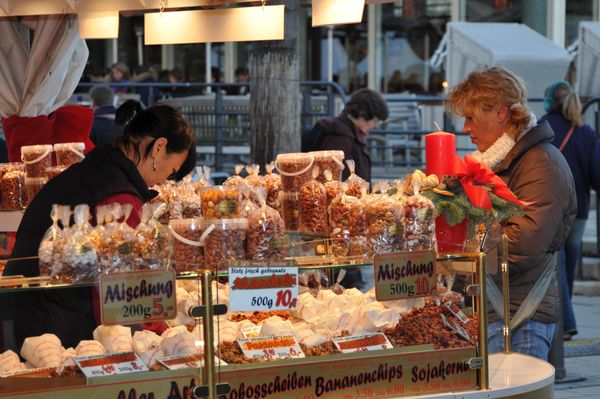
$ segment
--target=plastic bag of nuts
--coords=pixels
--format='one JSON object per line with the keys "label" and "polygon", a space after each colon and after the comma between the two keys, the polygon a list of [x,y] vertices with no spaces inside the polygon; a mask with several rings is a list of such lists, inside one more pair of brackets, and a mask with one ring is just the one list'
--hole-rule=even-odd
{"label": "plastic bag of nuts", "polygon": [[413,196],[405,197],[403,201],[403,206],[405,211],[406,241],[406,250],[432,250],[437,247],[436,242],[435,226],[434,207],[433,203],[427,198],[417,192]]}
{"label": "plastic bag of nuts", "polygon": [[171,263],[178,272],[185,271],[193,271],[202,268],[204,264],[204,257],[203,238],[202,219],[198,218],[193,218],[189,219],[174,219],[169,222],[168,228],[173,238],[172,242]]}
{"label": "plastic bag of nuts", "polygon": [[247,245],[247,258],[252,260],[275,259],[282,259],[285,255],[285,236],[284,232],[285,228],[284,221],[278,212],[265,204],[266,190],[260,188],[257,192],[261,207],[252,206],[247,209],[246,216],[248,220]]}
{"label": "plastic bag of nuts", "polygon": [[68,237],[66,245],[62,248],[62,266],[61,270],[52,269],[52,275],[53,279],[66,283],[93,282],[98,279],[97,253],[89,234],[92,228],[89,223],[90,215],[89,205],[81,204],[75,207],[73,213],[75,224],[72,228],[67,231]]}
{"label": "plastic bag of nuts", "polygon": [[314,166],[319,168],[322,172],[317,178],[320,182],[325,183],[327,179],[323,172],[328,170],[331,172],[333,181],[342,181],[342,173],[345,167],[343,162],[345,156],[343,151],[337,150],[329,150],[327,151],[313,151],[308,153],[314,157]]}
{"label": "plastic bag of nuts", "polygon": [[98,233],[97,245],[100,273],[108,274],[114,272],[126,272],[131,271],[132,263],[132,241],[134,240],[136,232],[127,223],[133,209],[132,205],[128,204],[123,205],[116,203],[96,208],[96,215],[97,222],[96,229]]}
{"label": "plastic bag of nuts", "polygon": [[281,204],[279,200],[279,194],[282,189],[281,178],[280,174],[273,173],[275,166],[274,161],[265,166],[267,174],[263,178],[264,185],[267,191],[267,205],[276,210],[281,211]]}
{"label": "plastic bag of nuts", "polygon": [[71,142],[69,143],[60,143],[54,144],[54,150],[56,154],[56,160],[58,166],[65,166],[67,167],[79,162],[85,158],[84,152],[85,150],[85,144],[82,142]]}
{"label": "plastic bag of nuts", "polygon": [[367,238],[369,242],[370,249],[373,254],[382,254],[397,251],[401,251],[405,249],[405,239],[404,210],[402,206],[402,199],[388,195],[387,191],[389,187],[386,183],[381,183],[377,189],[382,193],[370,195],[365,207],[365,217],[367,232]]}
{"label": "plastic bag of nuts", "polygon": [[225,186],[239,186],[243,184],[244,182],[244,178],[240,176],[240,174],[244,169],[244,165],[238,164],[239,165],[235,165],[234,170],[234,175],[233,175],[226,179],[224,183],[222,184]]}
{"label": "plastic bag of nuts", "polygon": [[283,191],[279,193],[279,200],[281,204],[282,208],[282,217],[284,221],[286,231],[294,232],[299,230],[300,224],[299,195],[297,192],[287,193]]}
{"label": "plastic bag of nuts", "polygon": [[355,164],[354,160],[346,160],[350,174],[349,178],[345,181],[346,187],[346,194],[359,198],[363,195],[364,192],[368,192],[369,186],[370,184],[363,179],[359,176],[355,174]]}
{"label": "plastic bag of nuts", "polygon": [[325,170],[322,175],[326,178],[324,184],[326,190],[327,200],[327,205],[329,206],[335,197],[345,192],[345,184],[337,180],[334,180],[331,171]]}
{"label": "plastic bag of nuts", "polygon": [[201,167],[196,167],[196,172],[198,176],[198,181],[193,184],[194,188],[194,190],[198,193],[201,188],[206,187],[210,185],[210,181],[211,169],[209,166],[204,165]]}
{"label": "plastic bag of nuts", "polygon": [[205,187],[200,190],[200,197],[202,212],[203,219],[238,218],[241,211],[242,195],[242,191],[240,187],[220,186],[213,186],[209,187]]}
{"label": "plastic bag of nuts", "polygon": [[53,204],[50,216],[53,224],[47,230],[40,244],[38,252],[39,258],[39,266],[40,276],[50,276],[53,265],[56,262],[60,262],[60,256],[61,250],[58,243],[62,234],[62,229],[58,226],[59,214],[59,205]]}
{"label": "plastic bag of nuts", "polygon": [[26,187],[28,201],[31,202],[34,198],[42,189],[48,180],[46,177],[36,177],[32,178],[28,177],[25,180],[25,189]]}
{"label": "plastic bag of nuts", "polygon": [[25,146],[21,147],[21,160],[25,165],[27,177],[47,177],[46,168],[52,166],[52,158],[53,145],[33,145],[31,146]]}
{"label": "plastic bag of nuts", "polygon": [[141,215],[141,223],[136,227],[135,231],[136,235],[132,241],[132,255],[134,267],[137,270],[166,268],[168,266],[170,247],[169,236],[167,229],[160,224],[159,219],[164,211],[165,207],[165,203],[155,203],[153,204],[143,204]]}
{"label": "plastic bag of nuts", "polygon": [[16,163],[0,164],[0,192],[1,208],[8,210],[20,210],[26,207],[28,202],[25,184],[25,166],[22,164]]}
{"label": "plastic bag of nuts", "polygon": [[259,176],[260,170],[260,165],[255,164],[245,166],[248,175],[245,179],[245,183],[253,189],[259,188],[263,183],[263,177]]}
{"label": "plastic bag of nuts", "polygon": [[246,254],[246,236],[248,228],[248,220],[244,218],[231,219],[211,220],[204,219],[202,223],[202,228],[206,233],[206,237],[204,241],[204,250],[205,266],[210,269],[218,272],[227,270],[228,260],[240,260],[245,258]]}
{"label": "plastic bag of nuts", "polygon": [[324,185],[316,179],[320,172],[318,168],[313,168],[313,179],[307,182],[301,186],[298,195],[300,218],[300,229],[302,232],[322,235],[327,235],[329,230],[327,215],[327,197]]}
{"label": "plastic bag of nuts", "polygon": [[303,184],[313,179],[312,170],[314,162],[314,158],[312,155],[305,153],[288,153],[286,154],[279,154],[276,159],[276,166],[281,176],[282,187],[285,192],[298,192]]}

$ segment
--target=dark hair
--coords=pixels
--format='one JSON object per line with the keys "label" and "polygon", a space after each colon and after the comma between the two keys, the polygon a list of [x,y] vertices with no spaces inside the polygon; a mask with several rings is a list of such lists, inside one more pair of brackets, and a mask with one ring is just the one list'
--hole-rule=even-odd
{"label": "dark hair", "polygon": [[236,68],[235,72],[235,76],[245,75],[249,75],[249,70],[247,67],[243,66],[240,66]]}
{"label": "dark hair", "polygon": [[[134,150],[134,163],[138,164],[142,160],[147,158],[150,154],[154,141],[159,138],[163,137],[167,139],[166,153],[182,153],[187,150],[189,155],[175,177],[187,175],[192,170],[195,163],[195,139],[191,127],[179,112],[173,107],[166,105],[155,105],[144,110],[138,101],[128,100],[117,109],[115,119],[116,123],[125,125],[123,133],[119,140],[120,145]],[[146,148],[143,155],[140,151],[139,144],[146,137],[155,138]]]}
{"label": "dark hair", "polygon": [[90,97],[93,101],[95,106],[99,107],[108,106],[112,106],[114,101],[115,96],[113,90],[107,85],[103,84],[101,85],[94,85],[90,90]]}
{"label": "dark hair", "polygon": [[377,118],[382,121],[386,120],[388,118],[389,112],[387,104],[384,98],[376,91],[369,89],[361,89],[352,94],[350,100],[345,105],[343,113],[348,114],[354,118],[358,118],[361,117],[366,120],[370,120]]}
{"label": "dark hair", "polygon": [[184,75],[182,70],[178,68],[174,68],[169,71],[169,76],[173,76],[174,78],[180,82],[184,81]]}

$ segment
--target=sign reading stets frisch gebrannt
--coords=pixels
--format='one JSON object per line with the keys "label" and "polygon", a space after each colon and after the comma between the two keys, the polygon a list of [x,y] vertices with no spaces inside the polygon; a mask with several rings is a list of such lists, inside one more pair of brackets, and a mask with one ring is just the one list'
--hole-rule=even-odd
{"label": "sign reading stets frisch gebrannt", "polygon": [[297,308],[298,288],[298,267],[261,266],[257,267],[229,267],[229,300],[231,311],[257,311],[280,310],[291,310]]}
{"label": "sign reading stets frisch gebrannt", "polygon": [[168,320],[176,317],[176,284],[174,269],[155,270],[121,273],[116,273],[100,276],[100,288],[101,320],[103,325],[128,324],[134,324],[144,322],[151,322]]}
{"label": "sign reading stets frisch gebrannt", "polygon": [[397,252],[374,256],[374,262],[376,297],[378,301],[393,300],[428,296],[435,292],[436,284],[436,260],[434,251],[413,251],[409,252]]}

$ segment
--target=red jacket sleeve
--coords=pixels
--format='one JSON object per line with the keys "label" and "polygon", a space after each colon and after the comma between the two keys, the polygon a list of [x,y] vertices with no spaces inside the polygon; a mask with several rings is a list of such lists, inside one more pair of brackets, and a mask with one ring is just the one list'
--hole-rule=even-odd
{"label": "red jacket sleeve", "polygon": [[140,198],[128,193],[121,193],[108,196],[103,200],[98,203],[97,206],[108,205],[108,204],[117,203],[124,205],[126,204],[130,204],[134,207],[127,221],[127,223],[130,227],[135,228],[140,224],[141,218],[141,211],[143,203]]}

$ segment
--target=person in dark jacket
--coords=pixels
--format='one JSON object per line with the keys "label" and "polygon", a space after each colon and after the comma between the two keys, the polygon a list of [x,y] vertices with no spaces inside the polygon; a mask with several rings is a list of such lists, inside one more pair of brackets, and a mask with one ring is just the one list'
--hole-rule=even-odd
{"label": "person in dark jacket", "polygon": [[114,106],[115,95],[112,89],[107,85],[95,85],[90,91],[90,95],[92,102],[92,106],[94,109],[94,118],[90,134],[90,138],[96,147],[102,147],[107,144],[116,145],[117,140],[123,132],[123,126],[116,123],[116,109]]}
{"label": "person in dark jacket", "polygon": [[[141,205],[157,194],[148,187],[164,182],[168,177],[189,173],[192,169],[195,145],[192,130],[178,111],[171,107],[163,105],[142,110],[138,102],[129,100],[119,108],[119,114],[130,118],[116,147],[109,145],[93,150],[83,161],[72,166],[46,184],[28,206],[18,230],[14,249],[11,256],[14,260],[7,263],[4,275],[22,275],[29,277],[39,276],[39,266],[36,257],[44,234],[51,224],[50,213],[53,204],[71,205],[87,204],[93,212],[97,206],[113,203],[132,204],[134,209],[126,223],[134,228],[140,221]],[[15,300],[15,338],[19,347],[25,338],[46,333],[56,334],[61,340],[64,347],[75,347],[79,341],[92,339],[92,333],[97,325],[92,304],[95,299],[92,289],[83,287],[72,287],[19,293]]]}
{"label": "person in dark jacket", "polygon": [[[473,155],[476,159],[490,168],[506,183],[519,200],[529,204],[523,208],[524,215],[509,218],[503,226],[509,241],[508,249],[510,277],[510,310],[511,324],[515,327],[511,337],[511,350],[547,360],[556,325],[558,306],[558,290],[556,282],[557,254],[565,241],[577,212],[574,181],[566,160],[552,143],[554,135],[547,121],[538,123],[526,104],[527,95],[523,81],[511,72],[501,66],[473,72],[449,92],[448,104],[455,113],[465,118],[464,130],[478,149]],[[490,352],[501,352],[504,348],[502,305],[491,303],[488,319],[488,339]],[[540,293],[530,297],[531,292]]]}
{"label": "person in dark jacket", "polygon": [[0,163],[7,163],[8,161],[8,150],[6,142],[3,138],[0,138]]}
{"label": "person in dark jacket", "polygon": [[[351,159],[355,161],[357,175],[370,182],[371,178],[371,159],[369,155],[366,138],[370,131],[378,127],[380,123],[388,118],[389,112],[385,99],[377,92],[369,89],[360,89],[353,94],[338,117],[327,117],[319,119],[311,132],[302,138],[302,151],[340,150],[344,151],[345,159]],[[349,172],[347,168],[343,171],[343,180],[349,176]]]}
{"label": "person in dark jacket", "polygon": [[553,144],[560,149],[568,163],[574,178],[577,201],[577,214],[570,233],[559,257],[563,300],[562,306],[563,316],[564,339],[568,340],[577,333],[576,321],[571,302],[575,273],[580,259],[582,247],[582,241],[590,205],[590,192],[591,188],[600,194],[600,142],[595,131],[587,124],[583,123],[581,103],[572,85],[568,81],[561,80],[553,83],[546,91],[544,106],[547,113],[542,119],[549,123],[555,134]]}

